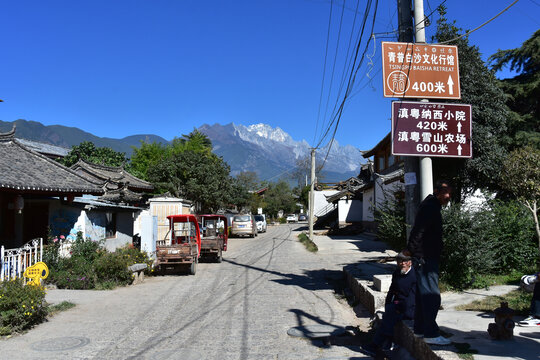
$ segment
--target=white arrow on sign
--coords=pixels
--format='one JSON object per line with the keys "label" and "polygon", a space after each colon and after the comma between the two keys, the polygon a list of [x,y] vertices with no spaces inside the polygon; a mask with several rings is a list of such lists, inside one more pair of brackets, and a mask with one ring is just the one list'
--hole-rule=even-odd
{"label": "white arrow on sign", "polygon": [[459,157],[461,155],[461,151],[462,149],[461,145],[460,146],[459,144],[457,148],[458,152]]}
{"label": "white arrow on sign", "polygon": [[462,124],[460,123],[457,124],[458,133],[460,133],[461,132]]}
{"label": "white arrow on sign", "polygon": [[450,96],[451,95],[453,95],[453,87],[454,83],[450,74],[447,82]]}

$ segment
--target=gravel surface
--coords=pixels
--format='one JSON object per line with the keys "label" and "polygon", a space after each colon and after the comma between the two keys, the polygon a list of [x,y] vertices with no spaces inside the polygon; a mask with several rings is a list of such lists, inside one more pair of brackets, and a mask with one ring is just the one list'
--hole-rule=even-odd
{"label": "gravel surface", "polygon": [[229,240],[229,249],[224,254],[223,263],[200,263],[196,275],[171,275],[146,278],[143,284],[108,291],[49,290],[47,300],[56,303],[66,300],[76,303],[76,307],[58,314],[23,335],[17,335],[1,341],[2,354],[0,358],[13,359],[227,359],[351,359],[364,358],[351,336],[341,337],[333,342],[288,336],[287,331],[294,327],[313,325],[327,325],[349,334],[359,321],[352,309],[335,295],[332,282],[340,276],[339,261],[330,254],[309,253],[297,239],[295,229],[303,225],[293,224],[268,227],[268,232],[253,238],[234,238]]}

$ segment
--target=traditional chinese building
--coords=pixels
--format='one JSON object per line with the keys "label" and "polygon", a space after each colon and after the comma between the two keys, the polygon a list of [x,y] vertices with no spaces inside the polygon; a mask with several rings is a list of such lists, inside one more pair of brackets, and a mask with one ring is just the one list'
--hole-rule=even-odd
{"label": "traditional chinese building", "polygon": [[87,194],[100,195],[104,193],[103,189],[79,175],[74,171],[39,153],[24,145],[14,137],[15,131],[15,126],[12,131],[0,134],[0,243],[6,247],[17,247],[36,237],[47,237],[50,222],[51,210],[51,199],[58,203],[69,204],[73,202],[74,198]]}
{"label": "traditional chinese building", "polygon": [[[404,166],[402,158],[392,155],[391,148],[391,134],[389,133],[374,147],[367,151],[362,152],[363,157],[367,159],[373,156],[373,167],[370,181],[367,181],[368,176],[363,176],[366,183],[361,189],[363,200],[363,223],[366,228],[376,228],[374,213],[385,201],[393,201],[395,196],[403,196],[404,188]],[[362,177],[362,169],[359,176]]]}
{"label": "traditional chinese building", "polygon": [[70,168],[89,181],[99,186],[103,189],[104,195],[99,199],[113,203],[138,206],[144,205],[149,196],[149,194],[153,189],[153,185],[130,174],[122,167],[114,167],[90,163],[81,159]]}
{"label": "traditional chinese building", "polygon": [[391,155],[391,135],[387,134],[373,149],[362,152],[364,158],[368,159],[368,163],[362,164],[358,176],[333,184],[315,194],[315,198],[325,198],[324,205],[316,202],[315,213],[319,224],[333,224],[337,226],[352,223],[361,223],[367,229],[376,229],[375,216],[376,210],[386,201],[393,201],[395,196],[403,196],[403,178],[404,174],[402,158]]}

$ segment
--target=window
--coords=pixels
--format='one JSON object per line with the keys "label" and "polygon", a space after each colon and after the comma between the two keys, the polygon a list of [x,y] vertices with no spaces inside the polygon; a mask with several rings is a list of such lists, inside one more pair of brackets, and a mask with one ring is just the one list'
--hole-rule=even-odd
{"label": "window", "polygon": [[251,221],[251,219],[250,215],[236,215],[238,216],[234,216],[233,221],[238,222],[247,222]]}
{"label": "window", "polygon": [[106,215],[106,222],[105,226],[106,238],[115,238],[116,236],[116,213],[107,212]]}
{"label": "window", "polygon": [[393,165],[395,163],[395,159],[394,155],[390,154],[389,153],[388,160],[388,165],[389,167]]}
{"label": "window", "polygon": [[377,159],[377,168],[378,172],[379,172],[385,169],[385,159],[384,155],[382,156],[378,156]]}

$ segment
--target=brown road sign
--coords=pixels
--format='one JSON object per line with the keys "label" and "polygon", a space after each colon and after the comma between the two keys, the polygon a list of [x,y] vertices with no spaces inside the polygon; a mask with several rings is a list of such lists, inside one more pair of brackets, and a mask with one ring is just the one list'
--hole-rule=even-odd
{"label": "brown road sign", "polygon": [[384,97],[409,98],[425,98],[460,99],[460,88],[459,75],[458,52],[457,46],[441,45],[431,45],[397,42],[382,42],[383,75],[384,87]]}
{"label": "brown road sign", "polygon": [[471,105],[425,102],[396,101],[392,103],[392,155],[417,156],[472,158],[472,151],[471,133],[472,129],[472,116]]}

